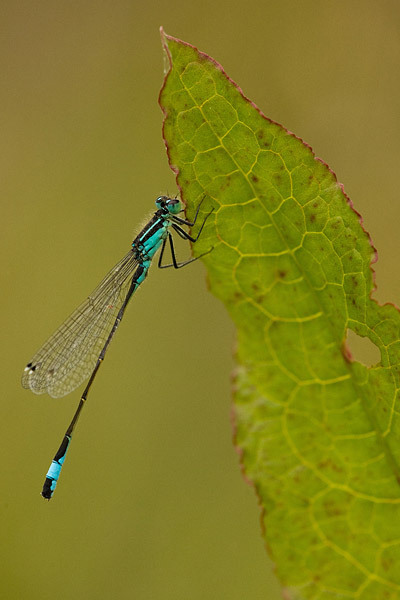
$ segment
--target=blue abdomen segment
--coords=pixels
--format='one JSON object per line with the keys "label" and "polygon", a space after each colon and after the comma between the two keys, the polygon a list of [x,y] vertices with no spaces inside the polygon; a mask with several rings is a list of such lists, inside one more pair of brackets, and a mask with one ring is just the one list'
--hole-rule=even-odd
{"label": "blue abdomen segment", "polygon": [[65,458],[71,440],[71,436],[65,435],[64,439],[56,455],[53,460],[47,473],[46,477],[41,494],[46,499],[50,500],[53,494],[56,487],[57,483]]}

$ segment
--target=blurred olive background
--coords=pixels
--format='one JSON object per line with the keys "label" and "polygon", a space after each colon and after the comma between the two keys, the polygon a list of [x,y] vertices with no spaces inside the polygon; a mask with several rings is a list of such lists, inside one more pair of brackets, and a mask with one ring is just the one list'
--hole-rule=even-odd
{"label": "blurred olive background", "polygon": [[[110,267],[125,254],[135,233],[154,207],[154,200],[160,193],[176,194],[176,182],[168,166],[161,134],[162,114],[156,102],[163,78],[163,60],[158,29],[185,40],[214,57],[264,113],[300,136],[332,167],[360,214],[381,256],[376,268],[378,288],[376,299],[400,303],[399,250],[400,199],[398,190],[400,113],[400,7],[398,1],[330,2],[276,0],[237,4],[224,0],[199,2],[150,0],[142,3],[122,0],[65,2],[24,1],[0,3],[1,74],[0,121],[2,326],[1,515],[0,595],[8,599],[184,599],[277,600],[281,596],[260,533],[258,504],[253,489],[244,482],[231,440],[230,405],[230,376],[233,368],[234,330],[222,305],[207,292],[204,267],[199,263],[181,272],[151,270],[150,276],[131,304],[95,384],[77,430],[54,499],[48,504],[39,494],[48,467],[79,400],[79,390],[59,401],[21,389],[19,381],[24,365],[39,346],[98,283]],[[374,360],[358,339],[350,341],[354,355]],[[187,256],[188,248],[182,245],[179,256]]]}

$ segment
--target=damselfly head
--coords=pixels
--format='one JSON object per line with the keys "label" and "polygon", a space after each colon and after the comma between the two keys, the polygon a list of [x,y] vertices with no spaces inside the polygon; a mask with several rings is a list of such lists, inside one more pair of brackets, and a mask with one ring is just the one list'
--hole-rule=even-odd
{"label": "damselfly head", "polygon": [[171,214],[175,215],[182,211],[182,204],[180,200],[176,198],[170,198],[166,196],[161,196],[156,199],[155,203],[158,209],[164,210],[165,214]]}

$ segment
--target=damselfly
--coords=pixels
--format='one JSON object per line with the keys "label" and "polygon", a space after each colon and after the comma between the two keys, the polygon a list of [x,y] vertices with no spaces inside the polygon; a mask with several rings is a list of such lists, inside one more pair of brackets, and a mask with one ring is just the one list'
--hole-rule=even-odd
{"label": "damselfly", "polygon": [[[46,393],[55,398],[62,397],[71,392],[86,379],[88,380],[77,409],[47,473],[42,492],[43,498],[50,499],[53,495],[73,432],[93,382],[110,343],[123,317],[126,308],[132,296],[146,277],[153,258],[157,251],[161,249],[158,264],[159,268],[173,267],[178,269],[196,260],[195,258],[179,263],[176,258],[171,228],[183,239],[196,242],[200,235],[207,219],[211,212],[206,215],[196,236],[189,235],[181,226],[193,226],[196,222],[202,200],[198,206],[193,223],[177,215],[183,211],[182,202],[175,198],[161,196],[156,199],[157,209],[152,218],[133,241],[130,251],[115,266],[89,296],[55,332],[37,352],[25,368],[22,380],[23,387],[31,390],[37,394]],[[172,264],[162,264],[164,251],[168,240],[172,258]]]}

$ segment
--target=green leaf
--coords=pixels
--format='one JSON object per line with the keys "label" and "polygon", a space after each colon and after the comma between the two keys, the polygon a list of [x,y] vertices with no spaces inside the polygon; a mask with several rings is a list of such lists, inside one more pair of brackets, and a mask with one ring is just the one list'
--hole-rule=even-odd
{"label": "green leaf", "polygon": [[[400,598],[400,560],[399,429],[400,320],[398,309],[391,305],[381,306],[369,296],[374,286],[371,265],[375,249],[333,172],[298,138],[264,116],[255,105],[248,100],[215,61],[188,44],[163,34],[163,41],[170,65],[159,101],[165,114],[164,133],[169,157],[191,217],[204,194],[203,214],[213,205],[214,211],[193,251],[198,254],[215,247],[205,258],[211,291],[224,302],[237,328],[237,369],[234,391],[236,438],[246,476],[254,483],[263,509],[263,532],[288,598],[352,598],[377,600]],[[368,338],[380,349],[381,363],[369,368],[350,359],[345,344],[348,329]]]}

